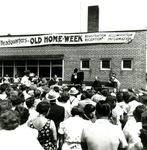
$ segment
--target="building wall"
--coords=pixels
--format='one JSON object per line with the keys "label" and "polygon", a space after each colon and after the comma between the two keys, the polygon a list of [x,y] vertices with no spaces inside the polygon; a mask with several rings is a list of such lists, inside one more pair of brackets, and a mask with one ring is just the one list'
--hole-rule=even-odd
{"label": "building wall", "polygon": [[[100,62],[102,58],[110,58],[112,63],[111,66],[111,71],[113,71],[117,74],[117,78],[119,79],[122,84],[122,88],[126,88],[130,87],[137,88],[143,87],[144,88],[146,84],[146,31],[135,31],[136,33],[134,38],[130,43],[120,44],[99,44],[71,45],[53,45],[34,47],[11,48],[0,48],[0,58],[5,60],[11,58],[18,59],[19,57],[23,57],[27,59],[31,57],[32,58],[56,59],[56,56],[63,56],[64,64],[64,74],[63,79],[66,81],[70,81],[70,78],[74,68],[80,68],[80,63],[81,59],[86,58],[90,59],[90,69],[88,70],[84,70],[84,80],[87,81],[93,81],[95,76],[99,77],[101,81],[108,81],[109,77],[110,70],[101,70],[100,67]],[[121,62],[123,58],[129,58],[133,59],[133,69],[129,71],[121,70]]]}
{"label": "building wall", "polygon": [[[78,67],[80,68],[80,59],[83,58],[90,58],[90,70],[86,71],[84,71],[86,81],[93,81],[95,76],[99,76],[100,80],[104,81],[108,81],[110,71],[108,70],[100,70],[100,60],[103,58],[111,58],[112,64],[112,70],[116,73],[118,78],[122,84],[122,88],[132,87],[134,88],[145,87],[146,83],[146,51],[145,47],[146,43],[146,32],[142,31],[137,32],[134,39],[131,43],[127,44],[101,44],[89,45],[79,46],[69,47],[65,47],[65,58],[64,56],[65,63],[65,67],[64,65],[65,71],[65,75],[64,73],[65,80],[69,80],[73,68]],[[133,60],[133,69],[129,71],[123,70],[121,70],[121,64],[122,58],[132,58]]]}

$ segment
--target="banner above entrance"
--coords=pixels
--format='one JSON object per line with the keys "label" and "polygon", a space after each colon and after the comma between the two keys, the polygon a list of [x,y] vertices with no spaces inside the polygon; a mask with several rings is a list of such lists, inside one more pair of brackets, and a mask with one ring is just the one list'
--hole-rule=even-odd
{"label": "banner above entrance", "polygon": [[61,44],[59,45],[72,44],[85,44],[110,43],[127,43],[131,42],[134,38],[135,34],[135,32],[110,32],[102,33],[98,32],[100,33],[86,33],[68,34],[48,34],[44,35],[22,36],[16,36],[0,37],[0,47],[26,47],[35,46],[50,45],[54,44],[56,45]]}

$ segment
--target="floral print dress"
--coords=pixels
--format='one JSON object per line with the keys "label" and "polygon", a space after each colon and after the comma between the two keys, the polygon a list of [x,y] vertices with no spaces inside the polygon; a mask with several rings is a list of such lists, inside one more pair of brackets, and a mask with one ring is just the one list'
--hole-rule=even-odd
{"label": "floral print dress", "polygon": [[[56,148],[53,143],[53,134],[51,129],[50,128],[50,120],[48,120],[44,126],[43,126],[41,130],[38,130],[38,140],[44,149],[45,150],[56,150]],[[35,128],[32,122],[30,125],[31,128]]]}

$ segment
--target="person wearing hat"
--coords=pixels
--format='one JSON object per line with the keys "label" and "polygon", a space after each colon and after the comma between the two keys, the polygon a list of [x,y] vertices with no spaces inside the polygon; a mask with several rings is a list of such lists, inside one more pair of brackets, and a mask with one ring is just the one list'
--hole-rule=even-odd
{"label": "person wearing hat", "polygon": [[60,122],[62,122],[64,120],[65,114],[65,110],[63,106],[59,106],[56,102],[59,96],[58,93],[54,92],[56,91],[50,90],[46,95],[46,99],[51,105],[51,107],[49,111],[46,116],[46,118],[51,119],[55,122],[56,128],[58,129]]}
{"label": "person wearing hat", "polygon": [[66,92],[62,92],[59,97],[57,103],[59,105],[64,107],[65,109],[65,116],[64,120],[70,117],[71,115],[71,110],[69,100],[69,94]]}
{"label": "person wearing hat", "polygon": [[73,87],[68,91],[70,92],[68,92],[70,96],[69,95],[69,100],[71,108],[75,107],[73,106],[78,106],[79,100],[77,96],[79,93],[79,91],[74,87]]}
{"label": "person wearing hat", "polygon": [[82,85],[84,78],[84,72],[78,70],[78,68],[74,68],[74,70],[71,76],[71,84],[78,85]]}

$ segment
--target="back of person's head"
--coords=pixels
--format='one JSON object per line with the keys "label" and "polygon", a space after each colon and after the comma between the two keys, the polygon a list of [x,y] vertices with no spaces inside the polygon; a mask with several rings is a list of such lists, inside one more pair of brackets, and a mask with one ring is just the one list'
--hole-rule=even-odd
{"label": "back of person's head", "polygon": [[42,101],[37,105],[36,110],[39,114],[41,114],[46,115],[46,114],[50,108],[50,103],[47,101]]}
{"label": "back of person's head", "polygon": [[77,116],[82,116],[83,112],[81,108],[77,106],[74,106],[71,110],[71,115],[74,116],[79,115]]}
{"label": "back of person's head", "polygon": [[126,103],[130,103],[129,102],[130,95],[128,91],[124,92],[123,93],[123,99]]}
{"label": "back of person's head", "polygon": [[41,91],[39,89],[35,89],[34,92],[34,97],[36,98],[40,98],[41,96]]}
{"label": "back of person's head", "polygon": [[7,84],[7,88],[5,89],[5,93],[6,93],[8,97],[10,94],[13,90],[12,86],[9,84]]}
{"label": "back of person's head", "polygon": [[17,112],[12,110],[7,110],[9,111],[6,111],[0,115],[0,125],[2,129],[7,130],[13,130],[19,126],[20,122],[19,116]]}
{"label": "back of person's head", "polygon": [[21,84],[19,87],[20,90],[23,91],[27,89],[27,86],[25,84]]}
{"label": "back of person's head", "polygon": [[5,92],[9,85],[5,83],[4,83],[0,85],[0,93],[1,93]]}
{"label": "back of person's head", "polygon": [[96,114],[97,118],[102,117],[109,117],[111,113],[111,108],[109,104],[105,101],[99,101],[96,105]]}
{"label": "back of person's head", "polygon": [[6,111],[11,109],[12,108],[12,104],[10,100],[0,100],[0,114],[1,114]]}
{"label": "back of person's head", "polygon": [[91,98],[94,94],[93,90],[91,89],[87,89],[87,90],[82,92],[81,99],[82,100],[87,99],[87,98],[91,99]]}
{"label": "back of person's head", "polygon": [[91,98],[94,94],[94,91],[92,89],[88,89],[86,90],[87,94],[87,98]]}
{"label": "back of person's head", "polygon": [[81,100],[83,100],[87,98],[87,91],[82,91],[81,95],[82,94],[81,96]]}
{"label": "back of person's head", "polygon": [[62,92],[58,98],[58,101],[61,102],[67,102],[69,99],[69,94],[67,92],[63,92],[63,94]]}
{"label": "back of person's head", "polygon": [[142,105],[138,105],[140,106],[137,106],[133,112],[133,115],[137,122],[141,122],[141,117],[142,113],[146,111],[146,109],[147,111],[146,106]]}
{"label": "back of person's head", "polygon": [[20,125],[24,124],[24,122],[25,124],[28,119],[30,114],[29,113],[28,109],[22,106],[16,106],[15,111],[18,112],[20,119]]}
{"label": "back of person's head", "polygon": [[111,109],[114,109],[116,106],[116,97],[114,96],[110,96],[112,95],[106,97],[106,102],[110,105]]}
{"label": "back of person's head", "polygon": [[24,103],[25,101],[25,99],[24,99],[19,96],[15,95],[11,95],[9,99],[14,107],[15,106],[16,106]]}
{"label": "back of person's head", "polygon": [[35,98],[32,96],[26,99],[26,105],[28,109],[32,108],[34,105]]}
{"label": "back of person's head", "polygon": [[102,95],[106,97],[110,95],[110,93],[108,89],[102,89],[101,92]]}
{"label": "back of person's head", "polygon": [[92,116],[90,114],[95,111],[96,108],[94,108],[96,107],[91,104],[86,104],[84,108],[84,112],[88,118],[89,117],[91,120],[92,118]]}
{"label": "back of person's head", "polygon": [[54,86],[53,91],[54,89],[54,91],[59,93],[60,90],[58,86]]}
{"label": "back of person's head", "polygon": [[147,106],[147,95],[143,95],[139,96],[139,101],[145,105]]}
{"label": "back of person's head", "polygon": [[123,92],[119,91],[116,93],[116,96],[117,102],[123,102],[124,98],[123,100]]}

